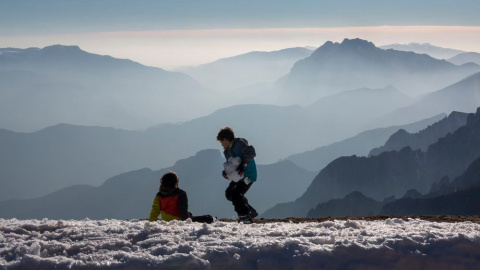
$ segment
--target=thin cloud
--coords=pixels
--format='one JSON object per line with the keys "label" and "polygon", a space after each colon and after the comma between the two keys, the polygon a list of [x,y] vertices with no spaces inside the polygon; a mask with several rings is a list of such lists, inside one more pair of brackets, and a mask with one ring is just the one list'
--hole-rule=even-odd
{"label": "thin cloud", "polygon": [[480,46],[480,26],[373,26],[370,27],[297,28],[228,29],[176,30],[141,31],[126,31],[64,35],[0,36],[0,47],[42,47],[54,44],[78,45],[84,50],[95,53],[109,55],[120,58],[127,58],[148,65],[171,69],[181,66],[197,65],[232,56],[252,51],[271,51],[291,47],[320,46],[327,41],[341,42],[345,38],[362,38],[373,42],[377,46],[395,43],[408,43],[412,42],[429,43],[438,46],[468,51],[477,51]]}

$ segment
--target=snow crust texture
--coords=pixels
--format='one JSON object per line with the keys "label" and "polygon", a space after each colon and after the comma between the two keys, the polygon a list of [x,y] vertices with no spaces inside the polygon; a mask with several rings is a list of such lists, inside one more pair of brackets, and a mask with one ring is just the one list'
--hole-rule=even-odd
{"label": "snow crust texture", "polygon": [[398,219],[391,219],[374,221],[340,220],[322,222],[292,223],[239,224],[231,222],[216,222],[210,225],[197,223],[191,221],[151,222],[140,220],[125,221],[119,220],[34,220],[0,219],[0,269],[230,269],[437,269],[476,269],[480,263],[480,225],[472,222],[452,223],[441,223],[412,219],[405,221]]}

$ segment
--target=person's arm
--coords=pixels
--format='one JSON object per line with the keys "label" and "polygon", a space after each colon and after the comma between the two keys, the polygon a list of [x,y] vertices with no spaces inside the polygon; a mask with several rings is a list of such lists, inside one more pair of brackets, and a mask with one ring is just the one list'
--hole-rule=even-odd
{"label": "person's arm", "polygon": [[225,150],[223,151],[225,159],[227,162],[230,157],[230,155],[229,150]]}
{"label": "person's arm", "polygon": [[238,139],[238,143],[240,144],[240,148],[243,154],[243,159],[242,161],[245,165],[253,159],[255,158],[256,154],[254,146],[248,145],[248,141],[247,141],[244,139]]}
{"label": "person's arm", "polygon": [[158,199],[158,196],[156,195],[154,200],[152,206],[150,214],[149,221],[157,221],[161,211]]}
{"label": "person's arm", "polygon": [[185,220],[190,217],[188,210],[188,198],[186,192],[182,190],[182,192],[180,192],[178,199],[178,203],[180,214],[181,216],[179,217],[183,220]]}

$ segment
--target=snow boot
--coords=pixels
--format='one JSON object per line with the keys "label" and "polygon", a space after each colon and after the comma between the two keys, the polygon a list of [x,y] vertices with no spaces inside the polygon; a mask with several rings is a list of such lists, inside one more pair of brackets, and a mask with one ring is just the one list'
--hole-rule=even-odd
{"label": "snow boot", "polygon": [[251,206],[249,204],[249,211],[250,209],[249,215],[252,219],[258,216],[258,214],[256,210]]}
{"label": "snow boot", "polygon": [[239,216],[238,219],[238,223],[249,224],[253,223],[253,222],[252,218],[248,215],[242,215],[244,216]]}

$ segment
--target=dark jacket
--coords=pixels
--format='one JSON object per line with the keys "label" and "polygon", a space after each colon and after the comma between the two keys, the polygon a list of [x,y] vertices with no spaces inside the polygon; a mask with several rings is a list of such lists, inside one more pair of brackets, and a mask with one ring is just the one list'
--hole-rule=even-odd
{"label": "dark jacket", "polygon": [[167,221],[174,220],[185,220],[189,218],[188,207],[188,200],[186,192],[184,190],[177,188],[162,190],[156,194],[155,198],[153,202],[151,211],[149,219],[151,221],[156,221],[161,213],[161,220]]}
{"label": "dark jacket", "polygon": [[247,140],[242,138],[234,138],[231,145],[229,149],[224,150],[224,154],[227,161],[231,157],[240,157],[242,161],[243,162],[247,164],[252,160],[253,160],[256,155],[256,154],[255,150],[253,146],[249,145]]}
{"label": "dark jacket", "polygon": [[240,157],[242,161],[241,162],[246,164],[244,172],[244,178],[240,180],[244,180],[247,184],[251,182],[255,182],[257,178],[256,164],[254,159],[256,155],[255,149],[253,146],[249,145],[247,140],[242,138],[234,138],[229,149],[224,150],[224,154],[227,161],[231,157]]}

